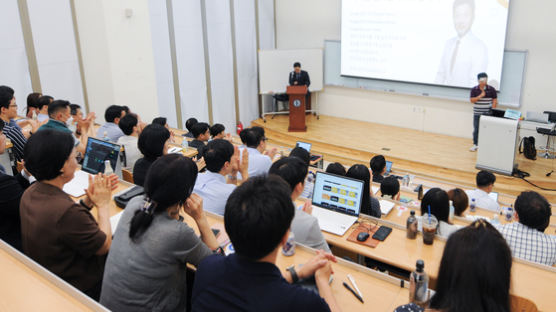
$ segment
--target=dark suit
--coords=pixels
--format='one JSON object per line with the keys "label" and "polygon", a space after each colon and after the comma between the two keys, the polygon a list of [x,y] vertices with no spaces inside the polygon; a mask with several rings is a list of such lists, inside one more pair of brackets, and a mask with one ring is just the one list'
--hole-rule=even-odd
{"label": "dark suit", "polygon": [[[298,81],[297,85],[301,85],[299,86],[306,85],[308,88],[310,85],[310,80],[309,76],[307,72],[303,70],[301,70],[299,74],[294,71],[290,72],[289,77],[289,83],[291,86],[295,85],[294,82]],[[306,108],[307,110],[311,110],[311,100],[310,93],[311,92],[307,91],[306,102]]]}
{"label": "dark suit", "polygon": [[310,85],[310,79],[308,73],[305,71],[301,70],[299,74],[294,71],[291,72],[289,76],[289,84],[294,86],[294,82],[297,81],[297,85],[306,85],[308,88]]}

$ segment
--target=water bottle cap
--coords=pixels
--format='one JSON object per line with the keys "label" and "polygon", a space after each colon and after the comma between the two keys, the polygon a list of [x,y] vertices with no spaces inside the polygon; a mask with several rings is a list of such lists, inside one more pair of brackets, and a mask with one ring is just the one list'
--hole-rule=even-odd
{"label": "water bottle cap", "polygon": [[413,210],[411,210],[410,213],[413,217],[415,215],[415,211]]}
{"label": "water bottle cap", "polygon": [[418,272],[422,272],[424,268],[424,261],[420,259],[418,261],[417,259],[416,266],[416,271]]}

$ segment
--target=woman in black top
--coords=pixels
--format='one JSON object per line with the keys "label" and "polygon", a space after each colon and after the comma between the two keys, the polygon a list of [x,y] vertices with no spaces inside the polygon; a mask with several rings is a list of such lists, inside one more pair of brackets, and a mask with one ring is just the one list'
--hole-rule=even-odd
{"label": "woman in black top", "polygon": [[170,133],[168,129],[158,124],[151,124],[145,127],[139,136],[138,141],[138,147],[143,156],[144,157],[137,160],[133,168],[133,177],[135,185],[143,186],[148,169],[157,158],[163,155],[167,154],[168,145],[170,137]]}
{"label": "woman in black top", "polygon": [[371,196],[370,189],[370,173],[368,169],[365,165],[359,164],[355,164],[347,170],[346,177],[347,177],[359,180],[364,182],[363,193],[361,207],[361,213],[369,215],[377,218],[381,218],[381,214],[380,205],[379,201],[375,198]]}
{"label": "woman in black top", "polygon": [[[491,224],[483,220],[478,220],[452,234],[446,243],[439,269],[436,287],[436,292],[429,301],[427,311],[458,312],[470,311],[479,312],[510,312],[510,297],[509,293],[510,285],[512,260],[511,251],[504,238]],[[426,310],[412,303],[397,308],[394,312],[421,312]]]}

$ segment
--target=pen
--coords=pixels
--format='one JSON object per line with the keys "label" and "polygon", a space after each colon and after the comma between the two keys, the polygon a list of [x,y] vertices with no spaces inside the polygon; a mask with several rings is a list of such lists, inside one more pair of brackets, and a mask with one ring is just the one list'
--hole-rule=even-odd
{"label": "pen", "polygon": [[347,274],[347,276],[352,285],[355,289],[361,298],[362,298],[362,294],[358,288],[358,287],[353,277],[349,274]]}
{"label": "pen", "polygon": [[343,286],[349,290],[357,299],[363,303],[364,303],[363,299],[345,282],[343,282]]}

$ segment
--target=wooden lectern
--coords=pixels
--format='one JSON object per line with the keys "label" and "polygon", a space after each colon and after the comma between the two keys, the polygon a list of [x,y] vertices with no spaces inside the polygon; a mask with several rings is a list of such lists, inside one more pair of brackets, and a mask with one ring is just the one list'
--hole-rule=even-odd
{"label": "wooden lectern", "polygon": [[305,132],[307,129],[305,121],[306,99],[307,90],[307,86],[303,85],[304,86],[288,86],[286,92],[289,96],[289,125],[288,132]]}

